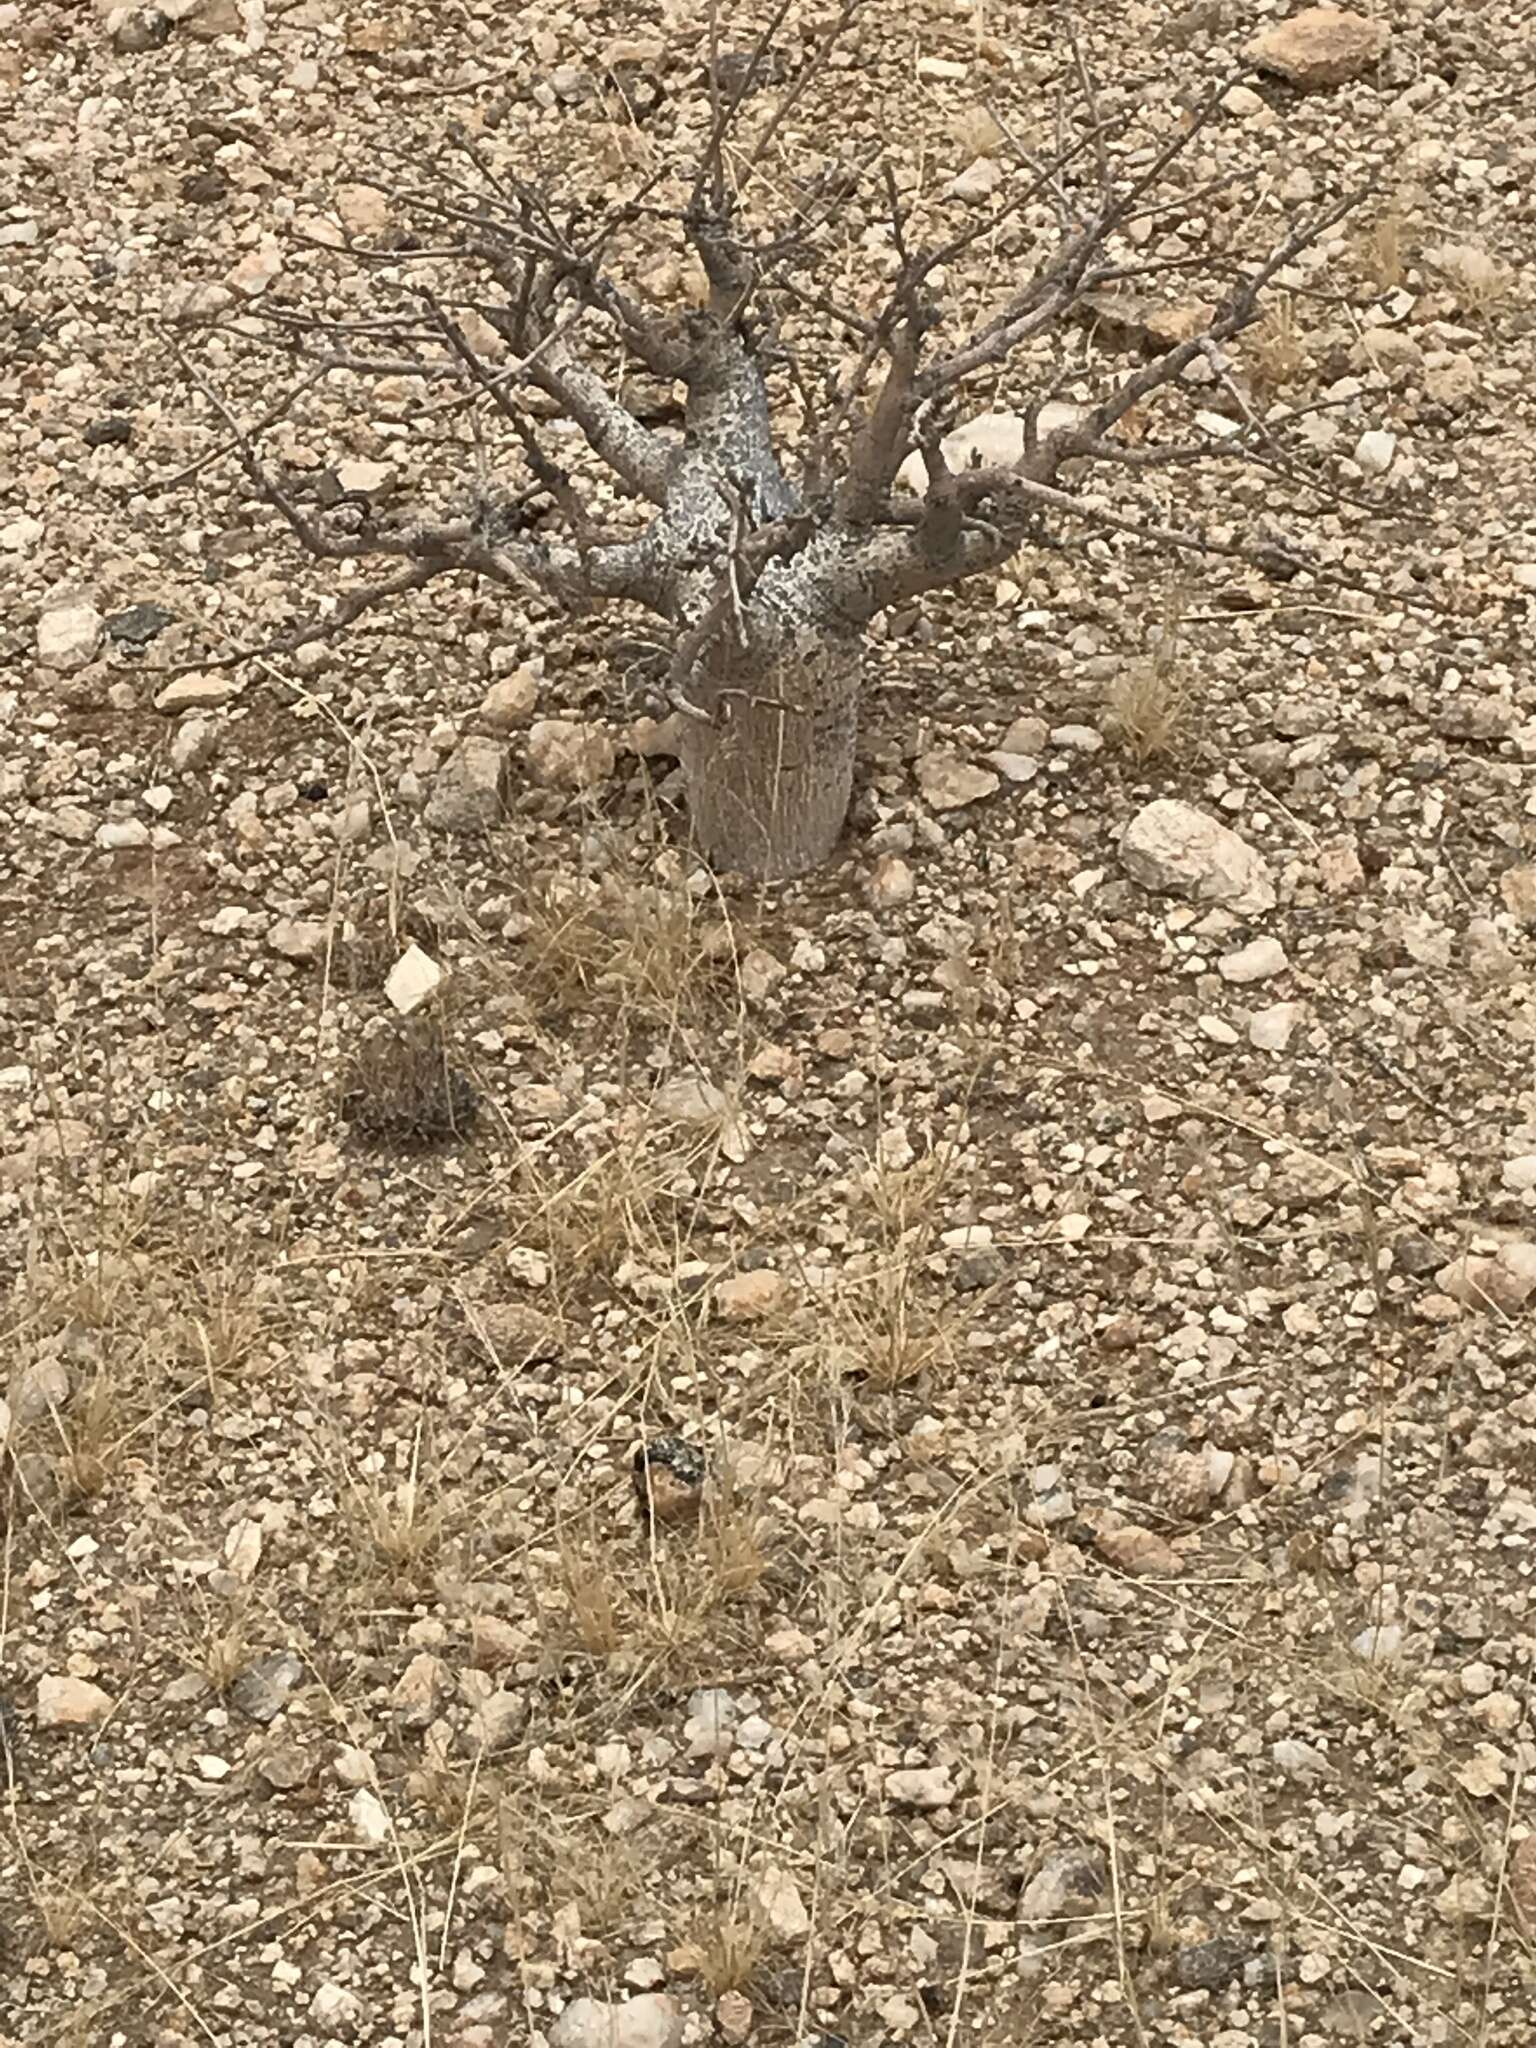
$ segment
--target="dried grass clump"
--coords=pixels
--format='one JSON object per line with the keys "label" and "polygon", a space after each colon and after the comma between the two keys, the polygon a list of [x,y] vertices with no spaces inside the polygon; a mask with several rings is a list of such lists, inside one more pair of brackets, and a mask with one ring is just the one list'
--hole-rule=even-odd
{"label": "dried grass clump", "polygon": [[1158,624],[1149,636],[1149,651],[1124,663],[1108,687],[1106,700],[1112,726],[1121,743],[1138,764],[1170,754],[1189,731],[1200,700],[1200,687],[1181,636],[1186,594],[1177,577],[1166,586]]}
{"label": "dried grass clump", "polygon": [[559,1015],[575,1012],[650,1028],[696,1027],[724,1017],[733,1005],[735,950],[731,929],[717,917],[709,917],[683,881],[638,883],[612,875],[578,879],[545,875],[531,878],[520,892],[513,921],[519,933],[513,964],[518,991],[537,1013]]}
{"label": "dried grass clump", "polygon": [[403,1149],[422,1148],[463,1140],[474,1130],[479,1100],[470,1079],[452,1064],[442,1019],[431,1013],[377,1026],[363,1040],[346,1062],[340,1093],[340,1116],[358,1135],[370,1141]]}

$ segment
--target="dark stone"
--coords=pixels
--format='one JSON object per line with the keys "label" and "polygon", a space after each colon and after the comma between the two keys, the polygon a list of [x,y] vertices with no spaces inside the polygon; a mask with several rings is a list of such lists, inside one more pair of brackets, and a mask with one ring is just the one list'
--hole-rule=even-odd
{"label": "dark stone", "polygon": [[666,1435],[654,1439],[637,1449],[633,1463],[634,1484],[642,1515],[646,1520],[673,1523],[692,1520],[700,1509],[707,1466],[704,1453],[681,1437]]}
{"label": "dark stone", "polygon": [[87,446],[93,448],[114,445],[125,445],[130,442],[133,432],[133,420],[119,415],[111,415],[92,422],[85,428],[84,437]]}
{"label": "dark stone", "polygon": [[1007,1263],[1003,1252],[995,1247],[983,1247],[962,1254],[956,1263],[955,1282],[958,1291],[972,1293],[1000,1284],[1006,1278]]}
{"label": "dark stone", "polygon": [[216,167],[208,170],[191,174],[183,179],[180,189],[181,197],[190,204],[201,205],[217,204],[225,199],[229,190],[229,179],[223,170]]}
{"label": "dark stone", "polygon": [[1409,1232],[1398,1238],[1392,1246],[1393,1265],[1396,1270],[1414,1277],[1422,1277],[1433,1272],[1446,1262],[1446,1253],[1428,1238],[1417,1232]]}
{"label": "dark stone", "polygon": [[104,621],[107,638],[119,644],[135,648],[145,647],[174,621],[174,615],[153,603],[139,603],[109,617]]}
{"label": "dark stone", "polygon": [[156,8],[138,9],[118,26],[113,35],[113,49],[120,54],[142,54],[163,48],[170,37],[173,25],[169,17]]}
{"label": "dark stone", "polygon": [[289,1697],[304,1675],[304,1665],[288,1652],[274,1652],[258,1658],[236,1678],[230,1690],[230,1701],[250,1719],[263,1724],[271,1722],[287,1705]]}
{"label": "dark stone", "polygon": [[1240,1979],[1251,1952],[1245,1944],[1230,1937],[1218,1936],[1209,1940],[1180,1950],[1174,1960],[1174,1976],[1182,1989],[1216,1991]]}

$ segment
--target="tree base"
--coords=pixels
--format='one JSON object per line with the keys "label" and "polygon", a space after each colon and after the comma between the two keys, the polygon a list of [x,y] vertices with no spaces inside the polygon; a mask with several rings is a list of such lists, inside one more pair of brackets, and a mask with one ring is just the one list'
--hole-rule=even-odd
{"label": "tree base", "polygon": [[858,645],[837,639],[767,659],[734,648],[729,664],[717,657],[697,687],[708,718],[684,717],[680,746],[694,838],[712,865],[764,881],[784,880],[814,869],[832,856],[846,819],[852,787],[862,662]]}

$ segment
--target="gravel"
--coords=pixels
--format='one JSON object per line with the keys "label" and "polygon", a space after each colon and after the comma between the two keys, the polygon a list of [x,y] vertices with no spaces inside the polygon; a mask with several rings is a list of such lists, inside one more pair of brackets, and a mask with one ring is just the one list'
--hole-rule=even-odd
{"label": "gravel", "polygon": [[[243,476],[200,378],[249,423],[299,504],[354,532],[410,503],[496,525],[511,433],[415,382],[296,372],[265,317],[313,304],[365,320],[348,238],[406,284],[404,194],[456,123],[495,171],[629,193],[708,110],[699,13],[188,0],[127,9],[0,4],[0,96],[13,170],[1,224],[0,1245],[11,1346],[0,1394],[0,1758],[12,1819],[0,1851],[0,2029],[19,2042],[423,2043],[633,2048],[688,2042],[1161,2041],[1225,2048],[1357,2038],[1528,2048],[1536,1934],[1533,1689],[1536,901],[1532,237],[1536,126],[1516,74],[1523,10],[1389,10],[1298,60],[1299,23],[1219,8],[1073,10],[1110,126],[1135,116],[1154,147],[1260,37],[1264,64],[1216,108],[1186,169],[1236,262],[1333,193],[1373,182],[1382,195],[1283,280],[1280,307],[1230,358],[1241,403],[1293,407],[1340,495],[1294,515],[1283,480],[1223,463],[1135,473],[1117,512],[1311,548],[1336,582],[1057,529],[985,582],[908,607],[873,642],[855,811],[837,860],[801,885],[763,893],[702,871],[683,837],[674,728],[635,687],[659,669],[635,619],[569,619],[486,578],[442,581],[294,654],[243,660],[350,586],[306,563]],[[837,145],[888,144],[916,234],[947,237],[1021,190],[1013,146],[1046,147],[1076,65],[1052,12],[875,8],[773,142],[776,191]],[[1159,227],[1080,347],[1127,374],[1190,312],[1186,237]],[[983,316],[1027,270],[1045,199],[952,258],[939,297]],[[1023,369],[967,396],[952,448],[1023,444]],[[658,292],[693,288],[646,210],[613,231]],[[890,245],[850,207],[846,296],[857,313]],[[1131,698],[1153,676],[1172,730],[1153,745]],[[1216,433],[1238,403],[1213,374],[1198,402]],[[677,433],[659,379],[636,398]]]}

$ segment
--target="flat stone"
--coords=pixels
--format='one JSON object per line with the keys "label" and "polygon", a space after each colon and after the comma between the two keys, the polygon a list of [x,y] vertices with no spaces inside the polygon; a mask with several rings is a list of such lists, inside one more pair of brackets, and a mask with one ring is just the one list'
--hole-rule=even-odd
{"label": "flat stone", "polygon": [[58,672],[68,673],[83,667],[94,658],[100,646],[104,627],[102,616],[91,603],[81,602],[52,609],[40,615],[36,629],[37,658],[41,664]]}
{"label": "flat stone", "polygon": [[[973,467],[1012,466],[1020,460],[1025,450],[1025,415],[1004,410],[979,415],[944,438],[940,447],[950,470],[964,470]],[[1052,401],[1042,406],[1036,429],[1041,440],[1064,427],[1079,423],[1087,408],[1063,401]],[[896,488],[920,495],[926,487],[927,470],[920,452],[913,451],[902,464],[895,477]]]}
{"label": "flat stone", "polygon": [[987,157],[978,157],[945,187],[945,195],[969,203],[982,203],[995,192],[1001,180],[1001,171],[997,164]]}
{"label": "flat stone", "polygon": [[681,2007],[669,1993],[648,1991],[625,2001],[608,2002],[583,1996],[568,2004],[548,2032],[552,2048],[680,2048],[685,2027]]}
{"label": "flat stone", "polygon": [[931,809],[942,814],[990,797],[1000,787],[998,775],[949,750],[935,749],[921,756],[916,763],[916,776],[921,793]]}
{"label": "flat stone", "polygon": [[287,1652],[274,1652],[261,1656],[238,1675],[230,1689],[230,1702],[248,1718],[261,1724],[269,1723],[282,1711],[293,1691],[304,1678],[304,1667],[298,1658]]}
{"label": "flat stone", "polygon": [[596,788],[612,774],[616,758],[615,746],[603,727],[563,720],[542,720],[533,725],[528,736],[527,759],[530,777],[542,787],[586,791]]}
{"label": "flat stone", "polygon": [[384,990],[387,999],[402,1016],[411,1014],[432,995],[444,980],[444,970],[420,947],[413,942],[396,962],[385,981]]}
{"label": "flat stone", "polygon": [[1134,881],[1149,889],[1199,902],[1217,903],[1242,915],[1257,915],[1272,908],[1277,896],[1265,860],[1231,829],[1189,805],[1174,799],[1158,799],[1145,806],[1127,825],[1120,844],[1120,860]]}
{"label": "flat stone", "polygon": [[236,695],[236,685],[225,676],[210,674],[187,674],[165,685],[154,698],[155,708],[163,713],[172,714],[189,709],[217,708],[229,702]]}
{"label": "flat stone", "polygon": [[113,1711],[114,1702],[109,1694],[99,1687],[79,1678],[61,1675],[47,1675],[38,1680],[36,1697],[37,1723],[40,1728],[99,1727]]}
{"label": "flat stone", "polygon": [[1272,1052],[1284,1052],[1302,1015],[1302,1006],[1295,1003],[1278,1003],[1255,1012],[1249,1022],[1248,1032],[1250,1044],[1257,1050]]}
{"label": "flat stone", "polygon": [[306,964],[318,959],[325,951],[329,929],[323,922],[282,918],[274,922],[267,934],[267,943],[270,949],[290,961]]}
{"label": "flat stone", "polygon": [[885,1794],[894,1804],[922,1811],[934,1811],[950,1806],[957,1795],[949,1765],[939,1765],[927,1768],[899,1769],[887,1773],[884,1783]]}
{"label": "flat stone", "polygon": [[1261,981],[1286,971],[1289,963],[1283,946],[1274,938],[1265,937],[1254,940],[1242,948],[1221,957],[1218,963],[1218,970],[1224,980],[1240,985]]}
{"label": "flat stone", "polygon": [[107,637],[116,643],[135,648],[145,647],[175,620],[172,613],[152,603],[140,603],[108,616],[104,623]]}
{"label": "flat stone", "polygon": [[1246,54],[1259,68],[1305,90],[1319,90],[1348,82],[1362,75],[1381,58],[1390,40],[1386,24],[1348,11],[1316,5],[1266,28],[1248,44]]}
{"label": "flat stone", "polygon": [[488,831],[498,824],[504,816],[505,750],[495,739],[471,734],[462,740],[437,774],[425,812],[425,822],[430,828],[458,834],[473,834]]}

